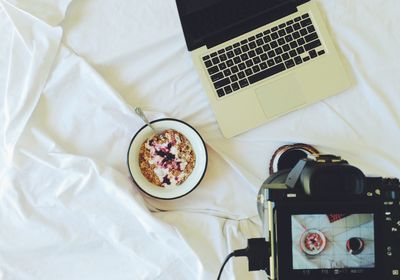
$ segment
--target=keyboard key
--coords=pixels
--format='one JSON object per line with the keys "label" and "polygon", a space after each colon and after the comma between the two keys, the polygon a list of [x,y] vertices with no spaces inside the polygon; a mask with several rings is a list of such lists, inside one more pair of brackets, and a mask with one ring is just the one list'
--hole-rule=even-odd
{"label": "keyboard key", "polygon": [[289,53],[290,57],[295,57],[297,54],[298,53],[294,50],[291,50]]}
{"label": "keyboard key", "polygon": [[238,67],[240,70],[244,70],[246,67],[245,63],[240,63],[238,66]]}
{"label": "keyboard key", "polygon": [[276,27],[275,25],[271,30],[272,30],[272,32],[279,30],[278,29],[277,25]]}
{"label": "keyboard key", "polygon": [[245,76],[245,74],[243,70],[242,72],[240,72],[237,74],[239,79],[243,79]]}
{"label": "keyboard key", "polygon": [[240,55],[242,52],[240,48],[236,48],[235,47],[234,52],[236,55]]}
{"label": "keyboard key", "polygon": [[262,54],[263,52],[263,51],[262,47],[259,47],[255,50],[258,55]]}
{"label": "keyboard key", "polygon": [[223,78],[224,78],[224,76],[222,72],[219,72],[211,76],[210,77],[213,83],[214,82],[215,82]]}
{"label": "keyboard key", "polygon": [[309,14],[307,13],[303,15],[302,14],[302,19],[308,18],[309,16]]}
{"label": "keyboard key", "polygon": [[269,58],[271,58],[275,56],[275,54],[274,50],[272,50],[267,53]]}
{"label": "keyboard key", "polygon": [[249,81],[248,83],[247,79],[243,79],[239,81],[239,83],[241,87],[241,88],[245,87],[249,85]]}
{"label": "keyboard key", "polygon": [[235,84],[234,82],[231,86],[234,92],[235,91],[236,91],[240,89],[240,88],[239,84],[235,82]]}
{"label": "keyboard key", "polygon": [[295,23],[293,26],[294,30],[299,30],[301,27],[302,26],[298,23]]}
{"label": "keyboard key", "polygon": [[240,45],[239,41],[238,43],[233,44],[233,47],[236,48],[240,46]]}
{"label": "keyboard key", "polygon": [[225,94],[224,90],[222,88],[217,90],[217,95],[220,97],[224,96]]}
{"label": "keyboard key", "polygon": [[285,37],[286,33],[284,29],[282,29],[278,31],[279,36],[283,37],[284,35]]}
{"label": "keyboard key", "polygon": [[258,56],[254,58],[253,59],[254,64],[257,64],[261,62],[260,56],[259,58]]}
{"label": "keyboard key", "polygon": [[203,61],[205,61],[209,59],[211,57],[208,55],[203,57]]}
{"label": "keyboard key", "polygon": [[219,63],[220,63],[220,61],[218,57],[214,57],[212,60],[213,64],[215,65]]}
{"label": "keyboard key", "polygon": [[228,59],[229,58],[235,57],[234,56],[234,55],[233,51],[231,51],[227,52]]}
{"label": "keyboard key", "polygon": [[243,47],[241,48],[243,52],[247,52],[249,49],[248,45],[243,45],[245,46],[241,46]]}
{"label": "keyboard key", "polygon": [[247,39],[250,41],[254,41],[255,40],[255,36],[252,36]]}
{"label": "keyboard key", "polygon": [[275,53],[278,55],[282,54],[283,52],[282,48],[280,47],[279,47],[275,49]]}
{"label": "keyboard key", "polygon": [[270,36],[268,35],[263,38],[265,43],[267,43],[271,41],[272,40]]}
{"label": "keyboard key", "polygon": [[301,38],[297,40],[298,45],[302,45],[305,44],[305,40],[302,38]]}
{"label": "keyboard key", "polygon": [[257,65],[256,65],[252,67],[253,72],[256,73],[260,71],[260,67]]}
{"label": "keyboard key", "polygon": [[296,50],[298,54],[301,54],[305,52],[304,48],[301,46],[296,49]]}
{"label": "keyboard key", "polygon": [[238,83],[234,83],[231,85],[233,90],[236,91],[240,89],[240,87]]}
{"label": "keyboard key", "polygon": [[313,58],[317,57],[317,52],[315,50],[311,50],[309,53],[310,57]]}
{"label": "keyboard key", "polygon": [[274,40],[278,39],[279,37],[277,33],[275,32],[271,34],[271,38]]}
{"label": "keyboard key", "polygon": [[290,42],[293,41],[293,37],[290,35],[289,35],[285,36],[285,38],[286,42]]}
{"label": "keyboard key", "polygon": [[285,52],[289,51],[290,49],[289,44],[284,44],[286,45],[282,45],[284,46],[282,47]]}
{"label": "keyboard key", "polygon": [[300,56],[296,56],[294,59],[294,60],[296,64],[297,65],[302,63],[303,62],[301,57]]}
{"label": "keyboard key", "polygon": [[247,60],[246,62],[246,66],[249,67],[253,66],[253,61],[251,60]]}
{"label": "keyboard key", "polygon": [[237,66],[233,66],[231,69],[232,73],[235,73],[239,71],[239,70]]}
{"label": "keyboard key", "polygon": [[274,58],[275,63],[277,63],[277,64],[282,62],[282,58],[279,56],[278,56]]}
{"label": "keyboard key", "polygon": [[219,50],[218,49],[218,54],[221,54],[225,52],[225,50],[223,49]]}
{"label": "keyboard key", "polygon": [[289,25],[293,24],[293,20],[290,20],[285,23],[288,25]]}
{"label": "keyboard key", "polygon": [[274,49],[277,47],[278,47],[278,45],[276,41],[274,41],[270,43],[271,48]]}
{"label": "keyboard key", "polygon": [[264,61],[268,59],[268,58],[267,54],[263,53],[260,57],[262,61]]}
{"label": "keyboard key", "polygon": [[286,25],[286,23],[283,23],[278,26],[280,29],[281,29],[285,27]]}
{"label": "keyboard key", "polygon": [[268,67],[266,63],[267,62],[263,62],[260,64],[260,68],[262,69],[266,69]]}
{"label": "keyboard key", "polygon": [[218,72],[219,72],[219,70],[218,66],[214,66],[210,68],[209,67],[208,71],[210,75],[212,75]]}
{"label": "keyboard key", "polygon": [[238,80],[238,76],[235,74],[231,76],[230,75],[231,82],[236,82]]}
{"label": "keyboard key", "polygon": [[219,65],[219,69],[222,70],[226,69],[226,67],[227,67],[225,63],[220,63]]}
{"label": "keyboard key", "polygon": [[284,38],[280,38],[278,39],[278,43],[281,47],[281,45],[285,44],[285,42]]}
{"label": "keyboard key", "polygon": [[212,62],[210,60],[206,60],[208,61],[205,61],[205,65],[207,69],[208,68],[212,66]]}
{"label": "keyboard key", "polygon": [[290,58],[288,53],[284,53],[282,56],[283,60],[286,60]]}
{"label": "keyboard key", "polygon": [[293,20],[296,22],[300,21],[301,19],[301,17],[297,17]]}
{"label": "keyboard key", "polygon": [[306,36],[304,35],[308,34],[307,30],[308,29],[304,28],[300,30],[300,34],[303,36]]}
{"label": "keyboard key", "polygon": [[287,34],[289,34],[293,32],[294,31],[292,26],[288,26],[285,30]]}
{"label": "keyboard key", "polygon": [[209,55],[212,57],[213,57],[217,56],[217,52],[214,52]]}
{"label": "keyboard key", "polygon": [[268,66],[270,66],[270,67],[275,65],[275,63],[273,59],[271,59],[267,61]]}
{"label": "keyboard key", "polygon": [[267,35],[271,33],[271,30],[269,29],[265,31],[262,33],[265,35]]}
{"label": "keyboard key", "polygon": [[308,51],[317,47],[321,45],[321,44],[320,40],[316,40],[314,41],[309,43],[305,45],[304,46],[305,50]]}
{"label": "keyboard key", "polygon": [[315,30],[314,26],[312,25],[311,25],[307,27],[307,31],[310,33],[314,32]]}
{"label": "keyboard key", "polygon": [[295,66],[295,63],[293,59],[292,59],[285,61],[285,64],[286,68],[290,68]]}
{"label": "keyboard key", "polygon": [[290,41],[290,47],[293,49],[298,47],[298,46],[296,41],[292,41],[291,43]]}
{"label": "keyboard key", "polygon": [[257,35],[256,33],[256,38],[259,38],[263,36],[263,34],[262,33],[258,33]]}
{"label": "keyboard key", "polygon": [[311,57],[304,57],[303,60],[305,62],[311,59],[309,58]]}
{"label": "keyboard key", "polygon": [[297,31],[292,34],[292,35],[294,39],[296,39],[300,38],[300,33]]}
{"label": "keyboard key", "polygon": [[304,27],[308,26],[308,25],[312,24],[312,22],[310,18],[308,18],[300,22],[301,26]]}
{"label": "keyboard key", "polygon": [[222,79],[214,83],[214,87],[217,89],[218,89],[225,86],[229,84],[230,82],[229,78],[226,78]]}
{"label": "keyboard key", "polygon": [[231,75],[231,70],[229,69],[227,69],[223,71],[224,75],[227,76]]}
{"label": "keyboard key", "polygon": [[227,56],[224,54],[223,54],[219,56],[220,60],[223,61],[227,60]]}
{"label": "keyboard key", "polygon": [[254,42],[250,42],[249,45],[250,49],[253,49],[257,47],[256,43]]}
{"label": "keyboard key", "polygon": [[258,46],[260,46],[264,44],[264,43],[263,39],[258,39],[256,42]]}
{"label": "keyboard key", "polygon": [[233,46],[229,46],[224,49],[227,51],[229,51],[233,49]]}
{"label": "keyboard key", "polygon": [[320,50],[318,53],[318,55],[322,55],[326,53],[325,52],[324,50]]}
{"label": "keyboard key", "polygon": [[248,52],[249,57],[252,58],[255,56],[256,56],[256,54],[254,50],[252,50]]}
{"label": "keyboard key", "polygon": [[269,44],[267,44],[263,46],[263,49],[265,52],[270,50],[271,48]]}
{"label": "keyboard key", "polygon": [[264,70],[251,76],[248,78],[250,83],[252,84],[271,76],[276,74],[280,72],[285,70],[285,66],[282,63],[275,66]]}
{"label": "keyboard key", "polygon": [[[247,53],[245,53],[240,56],[240,57],[242,61],[244,61],[248,59],[249,58]],[[236,62],[234,58],[235,64]]]}
{"label": "keyboard key", "polygon": [[245,39],[240,42],[242,46],[243,45],[248,43],[248,41],[249,40]]}
{"label": "keyboard key", "polygon": [[318,36],[316,32],[310,34],[306,36],[305,37],[305,41],[308,42],[312,41],[318,38]]}
{"label": "keyboard key", "polygon": [[232,88],[228,85],[229,86],[224,87],[225,94],[230,94],[232,92]]}

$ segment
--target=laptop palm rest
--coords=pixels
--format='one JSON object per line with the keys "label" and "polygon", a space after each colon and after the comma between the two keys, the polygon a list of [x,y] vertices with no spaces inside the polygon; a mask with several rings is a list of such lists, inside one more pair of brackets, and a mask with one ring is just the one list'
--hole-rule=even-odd
{"label": "laptop palm rest", "polygon": [[256,89],[255,92],[261,106],[267,118],[273,118],[273,117],[287,113],[307,103],[307,99],[304,95],[302,91],[300,83],[297,80],[295,74],[290,74],[275,81],[271,82]]}

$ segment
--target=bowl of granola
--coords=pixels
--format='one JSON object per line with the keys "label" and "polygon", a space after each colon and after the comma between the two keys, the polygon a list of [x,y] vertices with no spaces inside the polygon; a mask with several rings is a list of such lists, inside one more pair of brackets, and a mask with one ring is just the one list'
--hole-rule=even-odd
{"label": "bowl of granola", "polygon": [[204,176],[207,166],[208,157],[205,144],[199,133],[195,129],[185,122],[175,119],[166,118],[157,120],[151,122],[159,133],[155,134],[147,125],[142,127],[133,137],[129,147],[127,160],[129,171],[136,185],[145,193],[150,196],[161,199],[175,199],[183,196],[194,190],[199,184]]}

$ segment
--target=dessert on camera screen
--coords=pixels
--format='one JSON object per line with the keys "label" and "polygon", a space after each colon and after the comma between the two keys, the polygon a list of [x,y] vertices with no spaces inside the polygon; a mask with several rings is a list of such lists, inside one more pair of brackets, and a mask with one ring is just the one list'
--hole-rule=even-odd
{"label": "dessert on camera screen", "polygon": [[311,214],[305,215],[301,215],[292,215],[292,241],[293,263],[293,269],[329,269],[352,268],[375,268],[374,223],[374,214]]}

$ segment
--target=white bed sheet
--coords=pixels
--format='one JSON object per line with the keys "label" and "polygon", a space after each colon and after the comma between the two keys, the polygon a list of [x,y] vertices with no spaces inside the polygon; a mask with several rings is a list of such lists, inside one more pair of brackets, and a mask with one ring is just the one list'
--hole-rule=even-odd
{"label": "white bed sheet", "polygon": [[[322,151],[341,155],[366,173],[387,176],[400,176],[400,129],[400,70],[398,52],[400,45],[397,18],[400,2],[396,0],[318,0],[354,82],[353,87],[341,94],[285,116],[232,139],[223,139],[186,49],[174,1],[102,0],[71,1],[67,0],[0,0],[0,39],[1,149],[0,168],[0,279],[214,279],[225,256],[231,251],[245,246],[247,238],[261,235],[261,229],[256,210],[255,197],[261,183],[267,176],[267,164],[274,150],[281,145],[296,142],[310,143]],[[206,141],[209,154],[209,165],[205,178],[197,189],[186,197],[173,201],[161,201],[143,196],[129,179],[126,163],[126,153],[131,137],[142,124],[132,112],[131,106],[142,106],[153,119],[165,116],[181,119],[193,125]],[[224,276],[228,279],[265,279],[263,273],[248,273],[245,260],[233,260],[226,266]]]}

